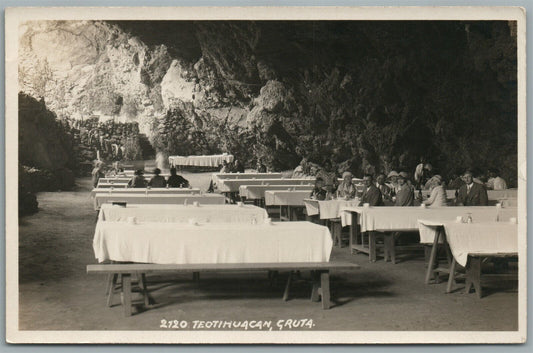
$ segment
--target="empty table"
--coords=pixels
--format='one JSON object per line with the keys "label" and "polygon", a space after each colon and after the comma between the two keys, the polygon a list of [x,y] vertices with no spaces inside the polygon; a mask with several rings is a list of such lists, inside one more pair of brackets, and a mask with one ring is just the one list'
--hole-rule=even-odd
{"label": "empty table", "polygon": [[108,193],[97,193],[94,197],[94,209],[96,210],[100,209],[101,205],[105,203],[120,202],[125,202],[128,204],[184,204],[186,200],[189,205],[196,201],[201,205],[210,204],[225,204],[225,196],[218,194],[206,194],[202,195],[198,194],[146,194],[138,193],[140,194]]}

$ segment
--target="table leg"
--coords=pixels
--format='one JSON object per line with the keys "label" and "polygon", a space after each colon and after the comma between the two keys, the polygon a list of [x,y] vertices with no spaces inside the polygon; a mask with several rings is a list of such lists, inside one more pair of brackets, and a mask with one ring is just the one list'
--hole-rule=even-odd
{"label": "table leg", "polygon": [[311,272],[312,284],[313,282],[312,286],[311,301],[315,302],[319,301],[319,296],[320,280],[319,275],[316,270]]}
{"label": "table leg", "polygon": [[396,256],[395,249],[395,235],[394,233],[390,235],[390,246],[391,260],[392,264],[396,264],[396,259],[395,254]]}
{"label": "table leg", "polygon": [[283,300],[286,301],[288,300],[289,296],[289,292],[292,279],[293,273],[293,271],[290,271],[288,277],[288,278],[284,292],[283,296]]}
{"label": "table leg", "polygon": [[320,275],[321,288],[322,294],[322,307],[325,311],[326,310],[330,308],[330,297],[329,276],[329,271],[323,271]]}
{"label": "table leg", "polygon": [[124,308],[124,314],[126,317],[131,316],[132,312],[132,303],[131,282],[131,274],[127,273],[123,273],[125,274],[122,274],[122,291],[124,300],[123,304]]}
{"label": "table leg", "polygon": [[108,294],[107,295],[107,306],[111,308],[112,304],[115,288],[117,282],[118,276],[117,272],[116,274],[115,272],[112,276]]}
{"label": "table leg", "polygon": [[368,238],[369,244],[369,258],[370,262],[376,262],[376,236],[375,232],[371,231],[369,233],[368,231],[369,240]]}
{"label": "table leg", "polygon": [[383,233],[384,241],[384,261],[387,262],[388,262],[390,254],[390,240],[386,233]]}
{"label": "table leg", "polygon": [[481,257],[470,257],[469,262],[466,269],[466,293],[469,293],[472,285],[473,285],[475,291],[479,299],[482,297],[482,293],[480,280],[481,274]]}
{"label": "table leg", "polygon": [[455,281],[455,276],[456,262],[455,258],[452,257],[452,260],[449,271],[448,285],[447,283],[446,293],[450,293],[452,290],[453,285]]}
{"label": "table leg", "polygon": [[428,267],[426,273],[425,284],[429,284],[430,279],[433,272],[433,270],[435,263],[437,252],[438,244],[441,234],[441,227],[438,227],[434,240],[429,259]]}

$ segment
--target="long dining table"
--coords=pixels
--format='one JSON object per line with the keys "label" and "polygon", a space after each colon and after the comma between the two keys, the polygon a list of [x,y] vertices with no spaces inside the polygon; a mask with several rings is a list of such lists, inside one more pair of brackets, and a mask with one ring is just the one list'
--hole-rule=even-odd
{"label": "long dining table", "polygon": [[265,206],[270,207],[279,206],[280,220],[286,220],[293,221],[298,219],[297,210],[304,208],[304,199],[308,198],[310,194],[310,190],[302,189],[304,190],[269,190],[265,190],[264,196],[265,200]]}
{"label": "long dining table", "polygon": [[307,195],[309,195],[313,187],[310,185],[248,185],[241,185],[239,189],[239,193],[241,197],[245,197],[247,199],[256,200],[265,198],[265,192],[270,190],[271,191],[279,190],[290,191],[302,191],[307,192]]}
{"label": "long dining table", "polygon": [[210,204],[225,204],[225,196],[218,194],[152,194],[134,193],[136,194],[113,193],[96,193],[94,197],[94,209],[98,211],[103,204],[108,203],[119,202],[128,204],[183,204],[186,202],[189,204],[196,202],[201,205]]}
{"label": "long dining table", "polygon": [[193,166],[216,167],[221,166],[225,160],[228,164],[234,161],[234,156],[230,154],[220,154],[216,155],[201,155],[179,156],[169,156],[169,164],[172,166]]}
{"label": "long dining table", "polygon": [[[467,268],[467,275],[466,292],[468,293],[472,284],[480,298],[481,296],[480,271],[480,257],[503,256],[518,256],[518,228],[516,220],[516,208],[514,213],[510,210],[499,218],[497,222],[492,221],[465,223],[458,219],[454,221],[432,220],[420,219],[419,223],[421,242],[432,243],[431,253],[426,273],[425,284],[429,283],[432,274],[436,273],[437,282],[439,272],[444,272],[449,274],[446,292],[452,292],[457,264]],[[443,244],[452,257],[449,269],[435,268],[437,249],[439,244]]]}
{"label": "long dining table", "polygon": [[[376,232],[406,232],[419,230],[418,219],[433,220],[454,220],[458,217],[464,217],[470,214],[474,220],[480,222],[497,221],[506,217],[516,211],[516,208],[502,208],[495,206],[464,206],[444,207],[434,208],[417,206],[409,207],[389,207],[385,206],[377,207],[349,206],[340,208],[339,213],[341,220],[342,226],[350,226],[350,247],[352,252],[363,252],[369,254],[369,260],[372,262],[376,261],[376,247],[375,240]],[[368,244],[364,244],[364,239],[362,233],[368,233]],[[390,235],[386,240],[390,240]],[[385,260],[388,254],[385,254]]]}
{"label": "long dining table", "polygon": [[223,192],[238,192],[241,185],[261,185],[268,186],[281,185],[288,186],[303,185],[310,186],[314,185],[314,179],[299,178],[295,179],[291,178],[269,179],[222,179],[218,181],[217,187],[218,191]]}
{"label": "long dining table", "polygon": [[201,204],[197,206],[193,204],[184,205],[170,204],[132,204],[125,207],[119,205],[105,204],[101,206],[98,221],[123,222],[132,222],[141,223],[148,222],[181,223],[195,222],[206,223],[244,223],[242,224],[262,223],[269,218],[265,209],[253,205],[207,204]]}
{"label": "long dining table", "polygon": [[283,222],[250,224],[246,223],[222,223],[202,222],[197,224],[165,222],[141,222],[134,224],[126,222],[98,221],[93,241],[94,254],[100,263],[107,260],[118,261],[129,261],[142,263],[169,264],[267,263],[296,262],[328,262],[331,254],[332,242],[329,231],[326,227],[307,222]]}
{"label": "long dining table", "polygon": [[115,195],[118,194],[142,194],[147,195],[166,194],[170,195],[179,194],[200,194],[200,188],[136,188],[123,188],[119,187],[112,189],[108,187],[103,187],[100,185],[91,191],[91,196],[93,197],[99,193],[106,193]]}

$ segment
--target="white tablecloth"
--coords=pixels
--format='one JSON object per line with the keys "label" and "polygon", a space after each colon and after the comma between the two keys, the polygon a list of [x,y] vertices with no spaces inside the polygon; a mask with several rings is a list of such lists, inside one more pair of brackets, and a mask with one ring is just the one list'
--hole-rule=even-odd
{"label": "white tablecloth", "polygon": [[[517,253],[517,224],[512,224],[508,222],[485,222],[468,224],[459,222],[447,221],[445,222],[433,220],[419,220],[421,239],[421,243],[433,243],[439,226],[443,226],[446,238],[455,259],[460,265],[466,266],[468,254],[484,254]],[[422,239],[422,234],[428,235]]]}
{"label": "white tablecloth", "polygon": [[217,167],[221,165],[225,161],[229,163],[234,161],[234,156],[221,154],[222,155],[203,155],[181,156],[169,156],[169,164],[172,166],[200,166]]}
{"label": "white tablecloth", "polygon": [[105,203],[118,202],[127,202],[127,204],[174,204],[179,205],[184,204],[185,199],[191,205],[194,201],[198,201],[201,205],[210,204],[225,204],[225,196],[218,194],[207,194],[201,195],[197,194],[193,195],[187,194],[150,194],[152,195],[141,194],[97,193],[94,198],[94,209],[97,210]]}
{"label": "white tablecloth", "polygon": [[201,189],[197,188],[152,188],[147,190],[146,188],[116,188],[111,191],[109,187],[104,188],[100,185],[91,191],[91,196],[93,197],[98,193],[109,193],[113,195],[116,194],[142,194],[146,195],[146,191],[150,195],[163,194],[167,194],[171,195],[176,194],[199,194]]}
{"label": "white tablecloth", "polygon": [[186,223],[193,219],[201,223],[242,223],[251,224],[254,219],[258,223],[263,223],[268,217],[266,210],[257,206],[249,205],[238,206],[236,205],[202,205],[198,206],[190,205],[186,206],[182,205],[130,205],[124,207],[108,204],[103,204],[99,214],[99,220],[112,222],[127,221],[129,217],[135,217],[136,222],[163,222]]}
{"label": "white tablecloth", "polygon": [[304,190],[289,191],[285,190],[265,190],[265,205],[270,206],[304,206],[304,199],[308,198],[310,194],[310,191]]}
{"label": "white tablecloth", "polygon": [[106,183],[101,183],[99,182],[97,186],[98,189],[105,189],[107,190],[103,190],[106,191],[111,188],[118,188],[116,189],[123,188],[121,189],[127,188],[128,184],[128,182],[124,182]]}
{"label": "white tablecloth", "polygon": [[331,219],[340,217],[340,212],[341,208],[346,207],[352,207],[357,206],[360,202],[358,198],[350,200],[329,200],[321,201],[309,199],[304,199],[304,203],[306,207],[307,215],[310,216],[315,215],[319,215],[320,219]]}
{"label": "white tablecloth", "polygon": [[195,225],[176,223],[148,223],[133,225],[126,222],[103,222],[98,222],[93,241],[94,256],[101,262],[107,260],[165,264],[191,264],[240,263],[313,262],[329,262],[332,246],[331,236],[328,228],[308,222],[277,222],[270,225],[264,224],[251,225],[245,224],[226,223]]}
{"label": "white tablecloth", "polygon": [[457,216],[465,216],[471,212],[474,222],[496,222],[501,211],[510,209],[500,209],[494,206],[478,206],[466,207],[458,206],[456,207],[429,208],[413,207],[345,207],[341,209],[341,222],[345,225],[351,225],[351,212],[356,212],[360,214],[359,218],[362,232],[371,231],[415,231],[419,229],[418,222],[419,219],[444,221],[449,220],[455,220]]}
{"label": "white tablecloth", "polygon": [[241,197],[245,197],[248,199],[261,199],[265,197],[265,191],[270,190],[280,190],[291,191],[295,190],[306,191],[308,196],[310,194],[313,187],[308,185],[272,185],[268,186],[262,185],[241,185],[239,189],[239,193]]}
{"label": "white tablecloth", "polygon": [[[420,238],[420,243],[425,244],[431,244],[433,243],[438,229],[437,228],[447,222],[454,221],[449,217],[441,217],[436,215],[429,219],[419,219],[418,221]],[[517,208],[505,208],[503,209],[499,209],[497,213],[496,219],[488,219],[488,221],[486,217],[478,217],[480,214],[476,212],[472,212],[472,219],[478,222],[509,222],[512,217],[517,218]]]}
{"label": "white tablecloth", "polygon": [[220,180],[229,179],[255,179],[253,178],[260,179],[282,179],[282,173],[273,172],[271,173],[212,173],[212,181],[217,184]]}
{"label": "white tablecloth", "polygon": [[220,192],[238,192],[241,185],[263,185],[267,186],[280,185],[290,186],[297,185],[301,185],[314,186],[314,180],[306,179],[300,179],[283,178],[279,179],[222,179],[218,181],[217,187]]}
{"label": "white tablecloth", "polygon": [[457,262],[462,266],[466,266],[467,260],[469,254],[509,254],[518,252],[518,239],[517,224],[512,224],[507,222],[475,223],[467,224],[452,222],[445,222],[444,226],[446,237],[452,253]]}
{"label": "white tablecloth", "polygon": [[131,177],[107,177],[103,178],[99,178],[98,182],[101,183],[125,183],[127,184],[131,179]]}

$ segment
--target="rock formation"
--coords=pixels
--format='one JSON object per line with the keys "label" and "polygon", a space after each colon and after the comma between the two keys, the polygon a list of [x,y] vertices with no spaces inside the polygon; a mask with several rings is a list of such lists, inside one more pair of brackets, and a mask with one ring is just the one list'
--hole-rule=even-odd
{"label": "rock formation", "polygon": [[[48,108],[60,116],[79,117],[98,115],[103,119],[138,122],[141,131],[147,134],[162,159],[169,154],[231,152],[251,165],[259,157],[270,167],[278,169],[293,168],[304,155],[319,163],[327,157],[359,174],[370,166],[387,171],[393,168],[411,168],[421,155],[432,155],[436,165],[448,172],[456,168],[497,166],[509,170],[508,178],[516,181],[516,166],[508,160],[516,154],[516,79],[516,24],[504,21],[465,22],[397,21],[257,21],[43,21],[26,23],[21,30],[19,78],[21,90],[35,97],[44,97]],[[499,139],[512,142],[503,148],[483,142]],[[479,138],[471,138],[472,130],[464,125],[480,130]],[[161,138],[165,135],[183,139],[176,142]],[[175,131],[179,125],[187,131]]]}

